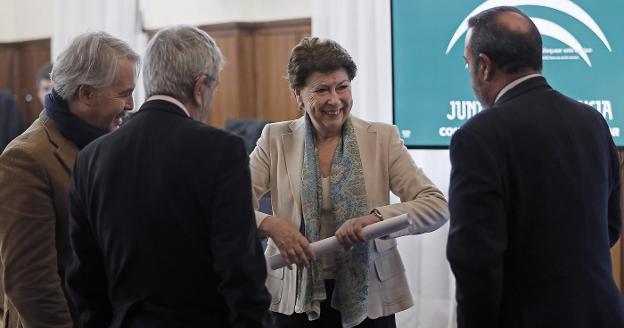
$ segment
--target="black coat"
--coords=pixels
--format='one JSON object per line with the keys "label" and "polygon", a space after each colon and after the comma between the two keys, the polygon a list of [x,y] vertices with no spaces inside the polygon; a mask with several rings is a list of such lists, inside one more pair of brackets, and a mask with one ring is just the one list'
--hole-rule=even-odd
{"label": "black coat", "polygon": [[606,120],[596,110],[567,97],[552,89],[541,76],[523,82],[506,93],[492,108],[482,111],[471,119],[453,135],[450,150],[452,168],[449,195],[451,216],[447,255],[457,280],[458,328],[520,327],[624,328],[624,302],[613,281],[610,248],[619,239],[621,226],[619,160]]}
{"label": "black coat", "polygon": [[177,106],[166,101],[156,100],[145,103],[133,119],[116,131],[94,141],[78,154],[70,191],[70,236],[73,252],[66,280],[70,296],[78,307],[83,327],[266,327],[270,318],[268,310],[270,297],[265,287],[266,267],[259,241],[252,208],[250,175],[243,141],[239,137],[192,120]]}

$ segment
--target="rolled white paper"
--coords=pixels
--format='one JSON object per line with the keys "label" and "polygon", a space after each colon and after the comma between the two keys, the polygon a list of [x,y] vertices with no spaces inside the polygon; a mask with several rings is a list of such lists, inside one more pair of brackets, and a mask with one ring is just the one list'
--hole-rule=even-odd
{"label": "rolled white paper", "polygon": [[[385,219],[384,220],[367,226],[362,229],[362,234],[365,240],[367,241],[382,237],[406,228],[413,223],[411,217],[407,214],[403,214],[401,215]],[[334,236],[328,238],[317,241],[310,244],[311,248],[318,259],[319,257],[337,250],[343,247]],[[268,258],[269,266],[274,270],[278,269],[286,265],[281,253]]]}

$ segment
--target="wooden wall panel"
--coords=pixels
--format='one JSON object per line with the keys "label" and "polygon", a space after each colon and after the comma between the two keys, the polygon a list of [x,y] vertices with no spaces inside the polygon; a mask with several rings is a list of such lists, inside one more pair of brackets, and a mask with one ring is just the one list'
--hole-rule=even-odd
{"label": "wooden wall panel", "polygon": [[13,63],[15,60],[15,54],[17,50],[9,44],[0,45],[0,89],[8,89],[13,90],[13,85],[14,83],[13,78],[15,75],[13,71]]}
{"label": "wooden wall panel", "polygon": [[[41,67],[50,62],[50,52],[51,50],[50,39],[31,41],[20,43],[18,47],[19,59],[17,66],[17,76],[19,89],[14,90],[18,97],[18,103],[24,115],[24,120],[29,124],[36,119],[43,108],[43,104],[40,103],[37,96],[36,83],[36,76]],[[28,99],[32,100],[29,102],[25,101]]]}
{"label": "wooden wall panel", "polygon": [[282,21],[255,23],[229,23],[204,26],[199,27],[214,37],[225,56],[226,64],[220,76],[220,83],[216,91],[211,111],[206,123],[219,127],[223,127],[227,119],[234,119],[241,118],[277,121],[292,119],[301,115],[297,108],[295,101],[291,97],[286,77],[286,68],[290,51],[299,41],[302,37],[310,34],[310,19],[298,19]]}
{"label": "wooden wall panel", "polygon": [[[38,70],[50,61],[50,39],[37,40],[11,43],[0,44],[0,89],[8,89],[15,93],[18,104],[22,112],[24,120],[28,126],[37,117],[43,106],[37,99],[35,81]],[[32,101],[26,101],[27,98]]]}
{"label": "wooden wall panel", "polygon": [[256,55],[255,59],[256,73],[256,90],[257,95],[256,102],[258,117],[264,119],[272,121],[278,121],[299,118],[302,112],[298,109],[297,104],[291,92],[287,78],[287,67],[290,51],[299,41],[296,34],[279,33],[281,34],[264,34],[256,36]]}
{"label": "wooden wall panel", "polygon": [[233,111],[238,111],[241,107],[238,96],[235,93],[227,91],[237,89],[239,66],[231,64],[236,61],[238,57],[237,48],[238,39],[233,34],[232,36],[214,37],[227,61],[220,75],[220,80],[214,95],[210,113],[207,119],[208,124],[222,128],[225,121],[228,117],[228,111],[231,115]]}
{"label": "wooden wall panel", "polygon": [[246,31],[238,31],[229,35],[218,35],[214,37],[222,51],[226,62],[222,72],[221,72],[219,84],[216,90],[210,114],[206,123],[219,127],[223,127],[226,120],[236,118],[254,118],[256,115],[253,100],[255,96],[253,66],[253,36]]}
{"label": "wooden wall panel", "polygon": [[287,68],[291,50],[304,37],[311,35],[311,26],[309,20],[293,20],[273,24],[261,23],[256,34],[256,77],[258,92],[258,98],[256,104],[258,111],[258,118],[275,122],[279,121],[295,119],[301,116],[303,112],[299,110],[297,103],[288,84],[288,75]]}
{"label": "wooden wall panel", "polygon": [[256,34],[256,84],[258,97],[256,102],[258,118],[273,121],[296,119],[303,114],[298,108],[287,79],[287,66],[291,50],[302,38],[311,34],[311,26],[309,20],[293,20],[273,23],[259,23],[258,30]]}

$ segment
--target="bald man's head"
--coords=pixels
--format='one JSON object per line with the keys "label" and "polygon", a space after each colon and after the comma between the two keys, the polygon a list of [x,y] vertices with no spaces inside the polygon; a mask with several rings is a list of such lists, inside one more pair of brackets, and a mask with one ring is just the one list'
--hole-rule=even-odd
{"label": "bald man's head", "polygon": [[500,27],[505,29],[511,33],[515,33],[528,35],[531,31],[531,20],[526,16],[514,11],[504,11],[495,16],[495,21]]}
{"label": "bald man's head", "polygon": [[514,74],[524,71],[542,71],[542,42],[540,33],[530,18],[517,8],[513,7],[502,6],[486,10],[470,18],[468,23],[470,31],[470,40],[467,46],[473,60],[479,60],[479,54],[486,54],[493,62],[498,70],[506,74]]}

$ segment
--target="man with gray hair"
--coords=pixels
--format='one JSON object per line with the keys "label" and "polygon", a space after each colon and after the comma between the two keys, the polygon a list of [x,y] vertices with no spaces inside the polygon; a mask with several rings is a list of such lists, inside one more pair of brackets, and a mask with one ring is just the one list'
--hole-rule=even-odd
{"label": "man with gray hair", "polygon": [[76,308],[67,299],[63,285],[70,249],[68,230],[69,217],[68,200],[69,181],[77,153],[90,142],[116,128],[124,112],[133,108],[132,96],[139,57],[126,43],[103,32],[84,34],[76,37],[57,59],[51,75],[55,89],[45,97],[45,109],[26,131],[10,143],[0,157],[0,257],[2,262],[7,306],[4,320],[6,327],[75,327],[73,322],[78,320]]}
{"label": "man with gray hair", "polygon": [[71,210],[70,237],[74,251],[67,277],[68,291],[80,310],[81,324],[86,327],[266,327],[270,325],[269,305],[270,297],[265,287],[266,266],[257,234],[252,206],[250,174],[243,139],[204,124],[223,62],[222,54],[211,36],[193,26],[176,26],[159,31],[147,46],[143,68],[145,89],[148,98],[134,117],[117,131],[90,144],[78,155],[70,190],[70,206]]}

